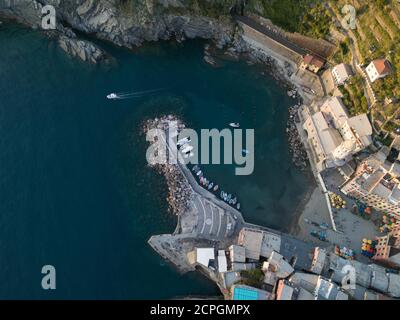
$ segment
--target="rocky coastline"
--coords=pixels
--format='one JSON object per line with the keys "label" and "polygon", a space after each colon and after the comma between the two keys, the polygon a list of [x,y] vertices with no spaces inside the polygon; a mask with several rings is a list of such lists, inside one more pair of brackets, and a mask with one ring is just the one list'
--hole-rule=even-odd
{"label": "rocky coastline", "polygon": [[293,164],[297,167],[303,170],[307,168],[308,159],[307,157],[307,153],[301,140],[301,138],[298,132],[296,124],[300,123],[299,115],[298,114],[298,110],[301,104],[296,104],[296,105],[289,107],[289,116],[287,124],[286,132],[288,137],[289,147],[292,157]]}
{"label": "rocky coastline", "polygon": [[7,5],[0,7],[0,17],[12,19],[36,29],[41,29],[42,19],[42,8],[46,5],[54,6],[56,14],[56,30],[43,30],[53,38],[58,38],[58,44],[67,53],[84,61],[95,63],[106,60],[108,56],[104,50],[89,40],[77,39],[76,32],[81,32],[123,47],[134,48],[145,42],[175,39],[180,42],[189,39],[199,38],[208,39],[213,39],[216,45],[221,48],[231,42],[235,35],[236,27],[230,17],[213,18],[203,15],[196,14],[190,6],[174,0],[134,0],[129,1],[111,0],[82,0],[70,1],[48,0],[21,0],[17,1],[10,1]]}

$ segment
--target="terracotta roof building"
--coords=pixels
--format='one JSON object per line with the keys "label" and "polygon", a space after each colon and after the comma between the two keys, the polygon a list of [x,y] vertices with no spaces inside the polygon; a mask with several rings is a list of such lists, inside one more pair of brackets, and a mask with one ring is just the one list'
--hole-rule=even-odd
{"label": "terracotta roof building", "polygon": [[391,267],[400,267],[400,225],[392,230],[388,235],[381,237],[377,238],[376,253],[373,258],[374,260],[382,262]]}
{"label": "terracotta roof building", "polygon": [[367,66],[366,71],[371,82],[373,82],[377,80],[385,77],[388,75],[392,72],[392,68],[388,60],[384,59],[376,59],[378,60],[374,60]]}
{"label": "terracotta roof building", "polygon": [[316,57],[317,56],[309,55],[308,54],[303,57],[303,60],[300,66],[301,69],[306,70],[306,69],[312,72],[316,73],[324,66],[325,62],[325,61],[320,58]]}

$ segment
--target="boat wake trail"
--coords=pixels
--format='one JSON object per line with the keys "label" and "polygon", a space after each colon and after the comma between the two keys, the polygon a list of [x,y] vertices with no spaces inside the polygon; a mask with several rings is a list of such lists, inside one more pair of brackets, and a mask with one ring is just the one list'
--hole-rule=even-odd
{"label": "boat wake trail", "polygon": [[115,93],[116,97],[114,98],[119,99],[126,99],[139,98],[147,96],[149,96],[157,94],[166,89],[162,88],[159,88],[161,89],[146,90],[142,91],[128,92],[123,92]]}

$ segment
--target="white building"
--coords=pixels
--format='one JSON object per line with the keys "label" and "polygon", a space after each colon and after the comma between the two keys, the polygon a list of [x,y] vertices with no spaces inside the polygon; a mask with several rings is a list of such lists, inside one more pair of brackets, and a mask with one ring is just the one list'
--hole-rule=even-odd
{"label": "white building", "polygon": [[376,59],[378,60],[374,60],[366,67],[366,72],[371,82],[373,82],[381,78],[383,78],[390,74],[392,70],[390,63],[385,59]]}
{"label": "white building", "polygon": [[215,249],[213,248],[196,248],[196,262],[207,268],[209,267],[210,261],[215,260]]}
{"label": "white building", "polygon": [[346,81],[348,78],[352,76],[352,71],[350,66],[346,64],[342,63],[340,64],[335,66],[332,70],[332,75],[337,85],[343,85]]}
{"label": "white building", "polygon": [[363,114],[349,118],[342,101],[339,97],[332,97],[327,99],[320,109],[320,111],[313,114],[306,114],[303,128],[307,133],[310,150],[313,158],[319,172],[326,168],[342,166],[351,159],[354,154],[364,149],[372,143],[371,135],[372,133],[372,128],[366,114]]}
{"label": "white building", "polygon": [[218,253],[218,271],[221,272],[226,272],[227,270],[227,259],[226,257],[225,250],[219,250]]}

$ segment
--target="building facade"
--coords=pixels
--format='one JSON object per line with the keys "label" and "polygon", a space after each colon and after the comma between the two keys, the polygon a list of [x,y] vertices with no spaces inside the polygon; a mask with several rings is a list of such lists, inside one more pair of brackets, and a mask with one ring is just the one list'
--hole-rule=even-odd
{"label": "building facade", "polygon": [[374,60],[366,67],[366,72],[371,82],[373,82],[377,80],[385,77],[391,73],[392,69],[390,63],[385,59],[376,59],[378,60]]}
{"label": "building facade", "polygon": [[384,159],[387,158],[378,152],[363,161],[358,167],[353,177],[342,186],[341,191],[346,195],[351,196],[380,211],[383,211],[395,216],[400,216],[400,183],[399,179],[400,175],[400,166],[398,162],[390,163]]}
{"label": "building facade", "polygon": [[318,73],[319,70],[324,66],[325,62],[325,61],[315,56],[311,55],[305,55],[301,64],[300,65],[300,69],[304,70],[308,70],[314,73]]}
{"label": "building facade", "polygon": [[334,80],[337,85],[343,85],[346,81],[346,80],[352,76],[352,71],[350,66],[346,64],[342,63],[340,64],[335,66],[332,70],[332,75]]}
{"label": "building facade", "polygon": [[366,114],[349,117],[342,101],[339,97],[332,97],[327,99],[321,107],[320,110],[312,115],[310,114],[302,115],[305,119],[303,127],[307,134],[308,142],[313,159],[316,164],[318,171],[324,170],[325,168],[338,167],[342,166],[350,160],[354,154],[364,149],[372,143],[371,135],[372,133],[372,128]]}
{"label": "building facade", "polygon": [[377,237],[376,252],[373,258],[376,261],[378,261],[390,267],[399,268],[400,266],[400,225],[394,228],[393,228],[391,232],[387,235],[382,237]]}

